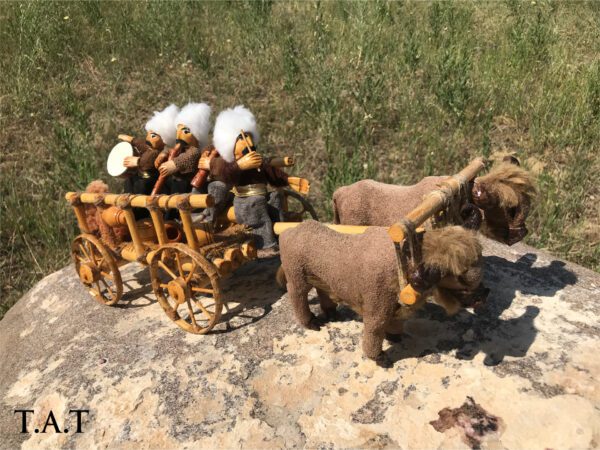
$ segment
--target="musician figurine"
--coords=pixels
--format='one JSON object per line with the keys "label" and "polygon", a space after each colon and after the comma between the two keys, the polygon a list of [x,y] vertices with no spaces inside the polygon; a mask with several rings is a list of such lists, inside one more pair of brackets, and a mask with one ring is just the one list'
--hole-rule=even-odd
{"label": "musician figurine", "polygon": [[[176,125],[176,146],[169,151],[163,150],[155,161],[155,166],[159,171],[160,175],[152,194],[166,193],[170,194],[181,193],[188,193],[192,190],[191,182],[196,172],[202,148],[207,144],[210,127],[210,119],[211,109],[206,103],[190,103],[181,109],[174,121]],[[164,183],[166,192],[161,192]]]}
{"label": "musician figurine", "polygon": [[198,171],[191,183],[193,188],[192,193],[210,194],[214,200],[214,205],[206,208],[194,218],[194,221],[216,224],[217,220],[227,209],[231,203],[233,196],[231,190],[231,186],[226,183],[219,177],[210,173],[209,168],[211,159],[219,154],[212,144],[202,151],[198,166]]}
{"label": "musician figurine", "polygon": [[233,200],[236,222],[247,225],[254,230],[257,247],[262,250],[261,257],[273,256],[278,250],[276,237],[273,232],[272,222],[279,220],[280,213],[278,209],[269,204],[268,184],[277,187],[289,186],[302,193],[308,193],[309,185],[306,179],[291,177],[282,170],[269,164],[256,150],[255,146],[259,140],[259,133],[254,115],[242,105],[222,111],[217,118],[213,134],[213,141],[218,154],[211,157],[203,155],[199,163],[200,169],[209,170],[212,176],[232,187],[235,196]]}
{"label": "musician figurine", "polygon": [[145,139],[137,138],[122,134],[118,136],[120,140],[130,143],[133,148],[133,155],[124,157],[123,165],[131,173],[124,181],[124,193],[150,195],[159,174],[153,163],[161,151],[165,148],[165,144],[171,146],[175,145],[175,134],[173,124],[175,118],[179,112],[179,108],[172,104],[160,112],[156,111],[150,120],[146,123],[145,128],[147,132]]}

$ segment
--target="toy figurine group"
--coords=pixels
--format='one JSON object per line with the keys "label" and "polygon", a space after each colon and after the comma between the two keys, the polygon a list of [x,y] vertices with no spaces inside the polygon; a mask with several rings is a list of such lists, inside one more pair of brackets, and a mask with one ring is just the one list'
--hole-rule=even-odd
{"label": "toy figurine group", "polygon": [[[269,191],[267,187],[278,188],[289,187],[304,195],[309,192],[309,182],[305,179],[290,176],[280,168],[274,166],[256,150],[260,135],[253,113],[242,105],[222,111],[217,117],[213,132],[213,145],[209,144],[211,107],[204,103],[189,103],[180,110],[176,105],[171,105],[154,115],[145,125],[146,135],[144,139],[119,134],[120,139],[131,144],[134,155],[122,158],[122,166],[127,169],[124,189],[125,193],[145,195],[199,193],[209,193],[216,202],[194,220],[214,223],[225,210],[232,198],[236,222],[250,227],[254,232],[257,249],[276,249],[277,241],[273,231],[273,222],[282,220],[282,195],[280,190]],[[138,220],[148,214],[144,211],[135,213]],[[175,219],[176,215],[168,213],[167,217]],[[114,164],[118,166],[118,158]]]}
{"label": "toy figurine group", "polygon": [[[117,144],[109,156],[108,169],[113,176],[125,176],[125,195],[108,194],[105,185],[91,185],[86,193],[68,193],[67,198],[74,207],[82,234],[73,242],[73,255],[80,278],[97,300],[110,306],[118,301],[123,290],[118,268],[119,263],[137,261],[150,266],[153,290],[168,317],[188,332],[204,334],[218,322],[222,306],[219,279],[256,256],[256,249],[266,249],[266,257],[280,251],[281,263],[276,280],[286,288],[298,323],[314,331],[333,318],[338,304],[346,304],[362,316],[364,325],[362,345],[365,356],[385,363],[382,346],[385,337],[402,333],[402,325],[430,298],[452,316],[462,308],[482,308],[489,291],[483,284],[483,258],[478,233],[512,246],[527,234],[525,223],[535,191],[533,180],[513,156],[506,157],[480,177],[486,161],[478,157],[456,175],[428,177],[411,186],[396,186],[365,180],[337,189],[333,196],[334,225],[312,221],[302,222],[302,214],[290,214],[287,200],[295,196],[311,211],[304,197],[310,188],[307,179],[290,176],[280,168],[288,165],[279,158],[266,159],[257,150],[259,134],[255,116],[244,106],[224,110],[217,116],[209,145],[211,107],[205,104],[191,103],[179,110],[174,104],[155,114],[146,125],[146,139],[118,136],[129,145]],[[315,287],[323,315],[317,318],[309,308],[308,293]]]}

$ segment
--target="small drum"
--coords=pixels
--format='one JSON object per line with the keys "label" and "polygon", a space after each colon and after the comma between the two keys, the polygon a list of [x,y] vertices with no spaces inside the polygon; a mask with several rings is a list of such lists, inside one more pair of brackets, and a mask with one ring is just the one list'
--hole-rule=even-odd
{"label": "small drum", "polygon": [[135,156],[135,152],[133,146],[127,142],[121,142],[112,148],[107,161],[107,170],[110,176],[125,178],[136,172],[135,169],[129,169],[124,166],[123,162],[125,157],[131,156]]}

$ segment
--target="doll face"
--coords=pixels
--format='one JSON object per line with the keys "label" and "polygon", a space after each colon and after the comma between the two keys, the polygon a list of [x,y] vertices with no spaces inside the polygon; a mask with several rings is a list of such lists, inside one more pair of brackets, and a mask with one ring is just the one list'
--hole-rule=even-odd
{"label": "doll face", "polygon": [[187,144],[191,146],[198,147],[198,141],[194,135],[192,134],[190,128],[183,124],[177,124],[177,132],[176,137],[177,141],[183,143]]}
{"label": "doll face", "polygon": [[238,136],[236,140],[234,151],[234,155],[236,160],[238,160],[242,157],[251,152],[257,151],[253,141],[252,134],[242,131]]}
{"label": "doll face", "polygon": [[147,132],[146,139],[146,144],[147,144],[154,149],[161,151],[164,147],[164,143],[160,135],[155,132],[151,130]]}

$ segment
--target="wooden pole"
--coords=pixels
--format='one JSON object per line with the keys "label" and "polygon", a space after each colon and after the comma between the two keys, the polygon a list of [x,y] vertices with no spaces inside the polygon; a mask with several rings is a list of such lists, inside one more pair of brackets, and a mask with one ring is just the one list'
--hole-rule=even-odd
{"label": "wooden pole", "polygon": [[283,157],[275,157],[271,158],[268,162],[270,166],[279,168],[284,167],[288,167],[293,166],[295,162],[293,157],[287,156]]}
{"label": "wooden pole", "polygon": [[[346,225],[332,224],[326,223],[322,224],[333,230],[340,233],[347,234],[363,234],[370,226],[362,226]],[[289,229],[297,227],[301,222],[276,222],[273,228],[275,234],[280,235],[285,231]]]}
{"label": "wooden pole", "polygon": [[192,250],[196,251],[198,250],[198,246],[195,233],[194,232],[194,228],[191,216],[190,211],[182,209],[179,209],[179,212],[187,242],[188,246],[192,248]]}
{"label": "wooden pole", "polygon": [[163,245],[167,243],[168,239],[167,235],[162,211],[155,209],[149,209],[151,217],[157,236],[159,244]]}
{"label": "wooden pole", "polygon": [[[125,198],[129,194],[107,194],[81,193],[80,197],[82,203],[93,204],[103,198],[106,205],[117,205],[120,197]],[[214,198],[209,194],[193,194],[189,196],[189,201],[192,208],[205,208],[214,206]],[[185,194],[175,194],[173,195],[163,195],[158,197],[158,206],[163,209],[176,208],[178,203],[185,198]],[[150,202],[151,196],[139,195],[135,195],[131,201],[131,206],[145,208]],[[78,193],[70,192],[64,197],[68,200]]]}
{"label": "wooden pole", "polygon": [[134,214],[131,208],[124,208],[125,217],[127,224],[134,246],[137,258],[141,258],[143,256],[145,249],[138,231]]}

